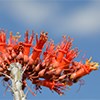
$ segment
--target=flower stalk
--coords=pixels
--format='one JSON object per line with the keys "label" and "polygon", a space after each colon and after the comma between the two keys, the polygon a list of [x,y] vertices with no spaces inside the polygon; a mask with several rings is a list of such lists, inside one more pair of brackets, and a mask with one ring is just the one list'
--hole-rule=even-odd
{"label": "flower stalk", "polygon": [[12,85],[11,85],[13,96],[14,97],[13,100],[26,100],[26,95],[25,95],[23,90],[22,89],[22,65],[19,63],[11,63],[9,68],[10,74],[10,75],[12,78],[11,79]]}

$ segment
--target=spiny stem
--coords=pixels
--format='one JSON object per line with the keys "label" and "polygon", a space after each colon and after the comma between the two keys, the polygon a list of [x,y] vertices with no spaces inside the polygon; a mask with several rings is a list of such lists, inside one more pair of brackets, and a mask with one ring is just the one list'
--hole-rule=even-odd
{"label": "spiny stem", "polygon": [[12,77],[13,75],[11,82],[12,80],[12,86],[11,86],[13,90],[13,92],[14,100],[26,100],[26,95],[25,95],[23,90],[22,89],[22,65],[21,64],[17,62],[18,63],[11,63],[10,65],[10,69],[11,73],[10,73]]}

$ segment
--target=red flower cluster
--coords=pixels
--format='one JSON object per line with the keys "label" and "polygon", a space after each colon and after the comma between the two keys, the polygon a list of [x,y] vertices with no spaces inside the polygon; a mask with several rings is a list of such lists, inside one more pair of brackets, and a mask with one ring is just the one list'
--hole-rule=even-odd
{"label": "red flower cluster", "polygon": [[[32,83],[36,85],[36,90],[39,89],[41,89],[41,86],[44,86],[49,88],[50,90],[55,91],[59,94],[61,95],[63,94],[62,90],[63,90],[67,87],[65,86],[69,86],[73,85],[73,83],[77,82],[79,79],[85,75],[89,74],[92,70],[96,70],[98,67],[98,63],[94,62],[91,62],[91,57],[89,60],[87,59],[85,64],[84,64],[80,61],[81,62],[74,61],[74,57],[75,59],[78,55],[78,48],[72,49],[72,45],[73,39],[72,40],[69,36],[66,40],[66,37],[63,37],[63,41],[59,44],[55,46],[53,42],[54,41],[47,42],[48,38],[48,33],[42,32],[41,33],[39,38],[38,39],[38,34],[36,34],[36,43],[33,47],[32,41],[33,43],[34,36],[34,32],[32,32],[32,34],[30,37],[30,39],[28,39],[29,32],[27,30],[25,34],[25,38],[24,42],[20,41],[20,43],[18,40],[20,37],[19,33],[16,34],[16,36],[13,36],[12,32],[10,32],[10,37],[8,43],[6,41],[6,34],[2,29],[0,32],[0,76],[5,76],[1,73],[4,73],[10,76],[9,66],[11,63],[15,63],[18,62],[22,65],[22,69],[25,70],[22,78],[23,86],[23,90],[26,86],[26,79],[30,80]],[[46,49],[47,50],[43,51],[43,47],[46,42]],[[33,50],[31,54],[30,55],[30,51],[31,47]],[[10,79],[6,77],[4,79],[7,81]],[[42,54],[42,58],[41,56]]]}

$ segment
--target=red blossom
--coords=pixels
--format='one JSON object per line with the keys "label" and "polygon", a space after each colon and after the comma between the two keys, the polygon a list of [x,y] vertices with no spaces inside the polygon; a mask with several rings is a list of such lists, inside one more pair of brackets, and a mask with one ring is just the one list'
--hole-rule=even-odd
{"label": "red blossom", "polygon": [[[56,92],[61,95],[64,93],[62,91],[64,90],[66,86],[70,86],[79,79],[85,75],[89,74],[92,71],[97,69],[98,65],[98,63],[89,61],[92,59],[87,59],[85,64],[84,64],[80,61],[78,62],[73,60],[78,56],[78,48],[72,49],[72,45],[73,39],[64,37],[61,43],[62,44],[55,45],[53,42],[53,41],[48,42],[47,43],[48,38],[47,33],[43,32],[41,32],[39,39],[37,33],[36,36],[36,43],[33,47],[34,32],[32,30],[32,36],[31,34],[30,39],[28,39],[29,35],[29,31],[26,31],[25,36],[24,42],[22,41],[18,41],[18,40],[20,37],[19,33],[16,34],[16,36],[13,36],[12,32],[10,32],[10,37],[8,43],[6,41],[6,35],[5,31],[1,30],[0,31],[0,72],[1,72],[6,74],[10,76],[9,71],[9,66],[11,63],[18,62],[22,65],[22,68],[24,71],[22,79],[23,89],[27,86],[26,83],[26,79],[30,80],[32,83],[39,87],[43,86],[47,87],[51,90]],[[47,42],[46,47],[46,49],[47,50],[43,51],[43,48],[46,42]],[[33,50],[31,54],[30,49],[32,49]],[[1,74],[2,73],[0,73],[0,76],[5,76]],[[39,56],[43,55],[42,56],[42,57]],[[8,78],[7,82],[9,80]]]}

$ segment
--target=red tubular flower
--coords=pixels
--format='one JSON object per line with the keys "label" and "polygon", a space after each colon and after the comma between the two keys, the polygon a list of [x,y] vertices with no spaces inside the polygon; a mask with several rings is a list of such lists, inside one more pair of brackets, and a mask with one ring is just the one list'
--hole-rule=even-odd
{"label": "red tubular flower", "polygon": [[44,58],[43,56],[43,61],[42,65],[44,66],[44,65],[48,66],[49,65],[53,67],[53,68],[57,67],[59,63],[56,59],[56,56],[57,50],[55,50],[55,46],[53,41],[52,40],[46,44],[46,50],[43,54]]}
{"label": "red tubular flower", "polygon": [[30,52],[30,47],[32,46],[32,42],[34,37],[34,32],[32,30],[32,34],[29,40],[28,39],[29,32],[27,31],[26,30],[25,37],[25,42],[23,43],[24,47],[24,53],[23,51],[24,55],[28,56]]}
{"label": "red tubular flower", "polygon": [[59,48],[60,48],[58,52],[57,61],[60,62],[61,62],[63,57],[64,57],[64,53],[65,55],[69,50],[71,48],[73,39],[72,40],[69,36],[67,41],[64,36],[64,39],[61,44]]}
{"label": "red tubular flower", "polygon": [[2,66],[3,61],[0,55],[0,72],[2,72],[4,70]]}
{"label": "red tubular flower", "polygon": [[0,31],[0,52],[3,52],[1,53],[5,52],[6,40],[6,36],[4,31]]}
{"label": "red tubular flower", "polygon": [[[77,57],[78,53],[78,49],[76,48],[77,49],[73,49],[69,51],[66,55],[66,57],[63,57],[63,59],[61,63],[62,68],[63,67],[66,68],[67,66],[67,69],[70,63],[71,63],[73,59]],[[64,67],[64,66],[65,66],[66,67]]]}
{"label": "red tubular flower", "polygon": [[[83,68],[82,68],[76,72],[72,74],[70,78],[72,79],[76,79],[81,77],[87,74],[89,74],[89,70],[90,72],[89,68],[87,71],[87,66],[84,66],[83,64]],[[82,66],[81,65],[81,67],[82,67]]]}
{"label": "red tubular flower", "polygon": [[8,45],[12,45],[13,44],[13,40],[12,36],[13,38],[13,34],[14,33],[10,32],[10,37],[8,43]]}
{"label": "red tubular flower", "polygon": [[44,86],[50,89],[50,90],[54,90],[55,91],[60,95],[65,94],[60,90],[65,90],[66,86],[62,83],[57,83],[53,81],[45,80],[40,80],[37,85]]}
{"label": "red tubular flower", "polygon": [[76,56],[77,58],[78,52],[78,50],[77,49],[73,49],[69,51],[66,55],[66,57],[63,57],[62,61],[61,62],[56,70],[56,74],[60,74],[62,70],[63,71],[64,69],[68,69],[68,68],[70,65],[72,61]]}
{"label": "red tubular flower", "polygon": [[81,78],[82,77],[88,74],[93,70],[97,70],[98,68],[98,63],[94,62],[89,62],[91,61],[91,57],[90,59],[86,61],[86,64],[82,64],[80,69],[76,72],[73,73],[70,78],[73,79]]}
{"label": "red tubular flower", "polygon": [[[65,69],[66,69],[70,66],[69,65],[74,58],[76,57],[78,52],[77,49],[74,49],[70,50],[72,46],[72,44],[73,38],[72,40],[69,36],[67,41],[64,37],[64,39],[60,46],[59,45],[60,50],[59,48],[57,58],[58,66],[55,73],[58,75]],[[63,56],[67,55],[66,56],[66,57]]]}
{"label": "red tubular flower", "polygon": [[34,49],[32,53],[32,59],[34,60],[38,59],[36,58],[39,57],[39,56],[42,51],[43,46],[47,40],[48,39],[47,34],[48,33],[41,32],[39,40],[38,41],[38,36],[36,34],[36,47],[35,45]]}
{"label": "red tubular flower", "polygon": [[45,60],[46,59],[51,56],[54,56],[55,50],[54,51],[55,47],[55,46],[52,40],[46,44],[46,50],[43,54]]}
{"label": "red tubular flower", "polygon": [[47,87],[52,90],[53,90],[54,86],[55,86],[55,82],[51,82],[47,80],[42,80],[38,83],[42,86],[43,86]]}
{"label": "red tubular flower", "polygon": [[66,55],[66,59],[70,61],[70,62],[75,58],[78,56],[78,49],[77,48],[70,50]]}

